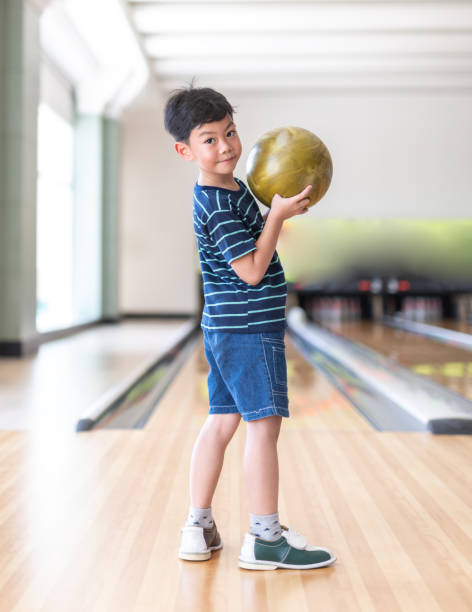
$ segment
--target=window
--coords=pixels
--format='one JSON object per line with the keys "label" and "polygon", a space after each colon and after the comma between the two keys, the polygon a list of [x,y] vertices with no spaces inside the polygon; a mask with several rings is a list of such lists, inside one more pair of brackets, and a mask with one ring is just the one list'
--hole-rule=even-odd
{"label": "window", "polygon": [[38,199],[37,222],[37,301],[36,324],[39,333],[68,327],[73,324],[73,191],[74,143],[74,127],[49,106],[41,102],[38,113]]}

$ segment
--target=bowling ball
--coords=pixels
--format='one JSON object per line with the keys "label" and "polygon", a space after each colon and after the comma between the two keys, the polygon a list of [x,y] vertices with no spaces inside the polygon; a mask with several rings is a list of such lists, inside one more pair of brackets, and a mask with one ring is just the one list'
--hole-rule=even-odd
{"label": "bowling ball", "polygon": [[308,184],[313,186],[308,196],[310,200],[309,206],[313,206],[324,196],[330,184],[333,170],[330,153],[322,141],[314,133],[299,127],[282,127],[267,132],[260,137],[251,150],[247,160],[246,171],[249,187],[256,198],[265,205],[270,207],[273,196],[277,193],[283,197],[290,197],[300,193]]}

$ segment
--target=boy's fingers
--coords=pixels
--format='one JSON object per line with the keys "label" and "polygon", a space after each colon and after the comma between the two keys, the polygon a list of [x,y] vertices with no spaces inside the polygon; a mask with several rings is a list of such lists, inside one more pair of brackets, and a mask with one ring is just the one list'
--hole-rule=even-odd
{"label": "boy's fingers", "polygon": [[310,201],[309,198],[303,198],[302,200],[298,200],[296,203],[299,207],[303,208],[307,206],[307,205]]}
{"label": "boy's fingers", "polygon": [[296,200],[305,199],[306,199],[306,196],[312,188],[312,187],[313,186],[309,185],[303,189],[300,193],[295,196],[294,196]]}

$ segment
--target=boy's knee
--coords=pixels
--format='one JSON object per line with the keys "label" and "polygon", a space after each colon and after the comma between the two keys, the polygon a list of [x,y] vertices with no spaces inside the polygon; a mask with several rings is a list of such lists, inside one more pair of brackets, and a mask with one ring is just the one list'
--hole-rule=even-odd
{"label": "boy's knee", "polygon": [[206,429],[221,442],[226,444],[230,441],[238,426],[241,419],[241,414],[231,414],[209,415],[205,424]]}
{"label": "boy's knee", "polygon": [[277,439],[280,432],[282,417],[276,415],[267,417],[247,422],[247,435],[256,436],[268,439]]}

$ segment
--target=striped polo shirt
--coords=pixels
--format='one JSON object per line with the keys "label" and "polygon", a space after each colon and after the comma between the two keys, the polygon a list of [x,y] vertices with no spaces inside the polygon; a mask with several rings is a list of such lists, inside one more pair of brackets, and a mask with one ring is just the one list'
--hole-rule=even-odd
{"label": "striped polo shirt", "polygon": [[240,188],[236,190],[195,184],[194,190],[193,217],[203,281],[205,303],[201,321],[202,329],[212,331],[244,333],[271,331],[282,331],[286,329],[285,310],[286,306],[287,286],[283,269],[276,250],[263,278],[257,285],[250,285],[243,281],[230,266],[231,262],[244,255],[257,249],[256,242],[264,226],[264,221],[254,198],[244,182],[235,178]]}

